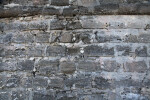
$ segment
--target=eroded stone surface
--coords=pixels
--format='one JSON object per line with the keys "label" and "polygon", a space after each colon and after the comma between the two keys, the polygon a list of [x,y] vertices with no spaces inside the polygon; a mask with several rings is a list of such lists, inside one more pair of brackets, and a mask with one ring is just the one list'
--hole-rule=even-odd
{"label": "eroded stone surface", "polygon": [[0,100],[150,100],[150,76],[149,72],[150,62],[150,19],[150,10],[149,0],[0,0],[0,76]]}

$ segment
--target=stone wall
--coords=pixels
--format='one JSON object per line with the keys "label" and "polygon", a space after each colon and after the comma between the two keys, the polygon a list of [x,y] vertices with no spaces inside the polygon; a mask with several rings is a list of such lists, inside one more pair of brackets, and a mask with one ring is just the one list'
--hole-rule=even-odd
{"label": "stone wall", "polygon": [[150,100],[150,25],[150,0],[0,0],[0,100]]}

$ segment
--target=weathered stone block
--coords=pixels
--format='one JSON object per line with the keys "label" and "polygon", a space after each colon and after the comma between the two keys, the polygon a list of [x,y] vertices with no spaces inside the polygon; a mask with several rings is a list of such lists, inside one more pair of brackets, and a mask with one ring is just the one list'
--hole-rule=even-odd
{"label": "weathered stone block", "polygon": [[134,61],[132,62],[126,62],[125,69],[125,71],[130,72],[136,72],[143,73],[147,70],[147,66],[145,62],[146,61]]}
{"label": "weathered stone block", "polygon": [[144,43],[149,43],[150,41],[150,35],[148,34],[141,34],[138,36],[139,42]]}
{"label": "weathered stone block", "polygon": [[12,42],[17,43],[25,43],[26,39],[25,41],[25,37],[24,34],[16,34],[16,36],[13,36],[12,41]]}
{"label": "weathered stone block", "polygon": [[2,39],[3,42],[1,43],[11,43],[12,41],[12,39],[13,35],[11,34],[6,34]]}
{"label": "weathered stone block", "polygon": [[47,30],[48,26],[48,22],[46,21],[33,21],[29,22],[28,28],[31,30]]}
{"label": "weathered stone block", "polygon": [[118,52],[118,56],[129,56],[131,52],[131,49],[133,49],[129,46],[123,46],[117,45],[116,48]]}
{"label": "weathered stone block", "polygon": [[124,3],[126,1],[122,0],[98,0],[100,3],[104,4],[111,3],[109,2],[117,4],[120,3]]}
{"label": "weathered stone block", "polygon": [[77,97],[73,96],[74,97],[64,96],[62,97],[61,97],[58,99],[56,100],[77,100]]}
{"label": "weathered stone block", "polygon": [[94,17],[86,17],[84,18],[85,17],[81,18],[81,22],[83,30],[84,29],[92,29],[101,28],[105,28],[106,24],[95,20]]}
{"label": "weathered stone block", "polygon": [[20,83],[20,77],[16,75],[10,75],[12,76],[8,77],[7,78],[5,86],[8,88],[14,88],[19,87]]}
{"label": "weathered stone block", "polygon": [[109,48],[105,46],[104,47],[100,46],[92,45],[90,46],[88,46],[84,48],[84,54],[90,56],[113,56],[114,54],[114,48],[113,47]]}
{"label": "weathered stone block", "polygon": [[0,40],[0,44],[4,43],[3,42],[3,37],[6,35],[2,34],[1,33]]}
{"label": "weathered stone block", "polygon": [[56,74],[57,70],[58,72],[59,61],[57,59],[53,60],[43,59],[39,61],[38,61],[35,66],[36,66],[40,74],[48,75],[51,74]]}
{"label": "weathered stone block", "polygon": [[87,43],[91,43],[91,35],[89,34],[84,33],[86,34],[80,34],[79,37],[82,41],[83,42],[89,44]]}
{"label": "weathered stone block", "polygon": [[107,23],[107,26],[105,26],[111,29],[121,29],[126,27],[125,23],[121,21],[120,22],[118,21],[119,22],[109,21],[111,22]]}
{"label": "weathered stone block", "polygon": [[127,3],[141,3],[148,2],[148,0],[126,0]]}
{"label": "weathered stone block", "polygon": [[78,14],[81,15],[88,15],[89,11],[88,7],[78,6]]}
{"label": "weathered stone block", "polygon": [[47,88],[48,86],[48,78],[44,77],[36,76],[33,80],[33,87],[36,88],[40,87],[43,88]]}
{"label": "weathered stone block", "polygon": [[18,70],[25,71],[32,71],[34,67],[34,61],[30,60],[26,60],[22,61],[19,61],[17,65],[18,69]]}
{"label": "weathered stone block", "polygon": [[78,55],[80,52],[80,48],[79,47],[75,48],[70,48],[72,47],[68,48],[67,49],[67,54],[70,55]]}
{"label": "weathered stone block", "polygon": [[120,80],[112,80],[111,83],[112,88],[121,87],[138,87],[142,84],[141,81],[137,81],[129,78],[130,79],[126,78],[124,80],[124,78]]}
{"label": "weathered stone block", "polygon": [[15,51],[16,50],[11,50],[7,49],[6,51],[5,49],[5,57],[12,57],[16,56]]}
{"label": "weathered stone block", "polygon": [[[25,57],[26,55],[26,49],[24,48],[17,48],[19,49],[15,49],[14,54],[15,52],[15,56],[20,57]],[[6,52],[6,54],[7,54],[7,53]]]}
{"label": "weathered stone block", "polygon": [[62,31],[52,31],[50,34],[50,40],[49,38],[50,43],[59,42],[60,40],[59,39],[61,35]]}
{"label": "weathered stone block", "polygon": [[55,100],[55,99],[54,95],[49,94],[44,91],[35,91],[33,96],[33,100]]}
{"label": "weathered stone block", "polygon": [[[134,17],[136,16],[132,17],[134,16],[123,16],[121,15],[117,16],[112,15],[111,17],[109,16],[101,17],[103,16],[83,16],[79,17],[83,28],[86,29],[98,29],[105,28],[103,29],[107,28],[105,29],[113,28],[118,29],[116,28],[123,29],[144,29],[149,23],[149,18],[147,16],[139,16],[141,15]],[[146,22],[139,19],[143,18],[144,17],[145,20],[147,20]],[[113,27],[109,27],[109,23],[111,23]],[[117,21],[117,22],[115,21],[116,19]],[[138,24],[139,23],[141,24]]]}
{"label": "weathered stone block", "polygon": [[64,80],[61,78],[59,78],[55,77],[57,78],[52,78],[50,79],[50,83],[48,84],[48,88],[54,88],[55,90],[55,88],[59,89],[64,87]]}
{"label": "weathered stone block", "polygon": [[106,98],[109,100],[122,100],[122,98],[120,94],[115,92],[109,92],[109,94],[108,92],[106,96],[105,94],[103,98],[107,99]]}
{"label": "weathered stone block", "polygon": [[145,87],[149,87],[150,85],[150,75],[148,70],[147,73],[145,76],[144,81],[143,79],[143,84],[141,84]]}
{"label": "weathered stone block", "polygon": [[146,14],[150,14],[149,8],[150,10],[150,4],[148,3],[144,4],[144,2],[142,5],[142,3],[138,5],[138,11],[141,15],[141,13]]}
{"label": "weathered stone block", "polygon": [[59,9],[57,9],[53,7],[47,7],[43,8],[42,14],[45,15],[60,15]]}
{"label": "weathered stone block", "polygon": [[38,43],[48,43],[49,42],[50,34],[48,33],[38,33],[35,38],[37,38],[34,40]]}
{"label": "weathered stone block", "polygon": [[7,46],[9,47],[6,47],[4,51],[5,51],[5,57],[16,57],[14,56],[19,57],[25,57],[26,53],[26,50],[23,48],[19,48],[17,49],[12,46]]}
{"label": "weathered stone block", "polygon": [[[93,94],[85,95],[81,95],[79,98],[79,100],[107,100],[106,97],[107,99],[106,95],[107,96],[105,92],[101,92],[103,93],[98,93],[94,94],[93,92]],[[108,98],[108,100],[109,100],[109,99]]]}
{"label": "weathered stone block", "polygon": [[101,69],[105,71],[112,72],[114,72],[118,70],[121,66],[120,64],[113,60],[111,61],[112,60],[107,60],[100,63],[100,65]]}
{"label": "weathered stone block", "polygon": [[[24,7],[21,6],[22,15],[18,14],[18,16],[32,16],[42,14],[43,8],[42,6],[22,6]],[[35,28],[35,27],[34,26],[34,28]]]}
{"label": "weathered stone block", "polygon": [[121,14],[134,14],[138,13],[138,4],[136,3],[132,3],[130,4],[126,3],[123,3],[119,4],[119,9],[118,13]]}
{"label": "weathered stone block", "polygon": [[11,99],[13,100],[18,99],[19,100],[28,99],[29,97],[29,92],[28,92],[24,90],[25,91],[21,90],[17,90],[19,91],[12,91]]}
{"label": "weathered stone block", "polygon": [[10,95],[7,91],[5,92],[0,92],[0,100],[9,100],[11,98],[9,97]]}
{"label": "weathered stone block", "polygon": [[15,4],[25,5],[28,4],[28,0],[1,0],[2,4],[5,5],[14,3]]}
{"label": "weathered stone block", "polygon": [[0,18],[12,17],[16,17],[22,14],[23,12],[21,8],[21,6],[16,6],[12,7],[8,7],[7,9],[4,9],[4,7],[1,7],[0,14]]}
{"label": "weathered stone block", "polygon": [[84,75],[77,75],[77,77],[73,77],[69,79],[66,79],[65,81],[65,85],[68,87],[73,87],[74,84],[76,88],[90,88],[91,87],[91,83],[92,79],[91,77],[87,75],[88,76]]}
{"label": "weathered stone block", "polygon": [[5,55],[5,54],[4,47],[3,49],[1,45],[0,47],[0,57],[4,57]]}
{"label": "weathered stone block", "polygon": [[130,34],[131,35],[126,35],[125,38],[125,42],[129,42],[134,43],[139,42],[138,37],[138,36]]}
{"label": "weathered stone block", "polygon": [[95,39],[100,43],[109,42],[110,40],[109,41],[109,36],[106,36],[103,34],[104,35],[96,34]]}
{"label": "weathered stone block", "polygon": [[23,30],[21,31],[26,30],[28,29],[28,22],[19,22],[21,21],[16,22],[12,21],[13,22],[5,23],[4,26],[3,31],[6,31],[10,30],[8,31],[12,30],[16,30],[20,31]]}
{"label": "weathered stone block", "polygon": [[32,57],[39,57],[44,56],[44,52],[45,46],[28,46],[27,49],[27,56]]}
{"label": "weathered stone block", "polygon": [[102,4],[98,6],[96,6],[94,7],[94,11],[95,13],[106,14],[113,14],[118,12],[119,5],[117,4]]}
{"label": "weathered stone block", "polygon": [[68,30],[81,29],[82,27],[81,23],[78,21],[73,21],[75,22],[71,22],[67,23],[66,29]]}
{"label": "weathered stone block", "polygon": [[66,52],[66,48],[63,46],[58,46],[60,45],[56,46],[48,46],[46,50],[46,56],[65,56]]}
{"label": "weathered stone block", "polygon": [[135,51],[136,56],[145,57],[147,57],[148,56],[147,51],[147,47],[145,46],[140,46],[142,47],[137,47]]}
{"label": "weathered stone block", "polygon": [[48,0],[32,0],[33,4],[36,5],[44,5],[48,3]]}
{"label": "weathered stone block", "polygon": [[98,0],[76,0],[76,2],[78,5],[79,6],[92,7],[93,7],[100,4]]}
{"label": "weathered stone block", "polygon": [[0,86],[3,87],[5,86],[6,82],[6,76],[2,74],[0,74]]}
{"label": "weathered stone block", "polygon": [[120,38],[122,37],[110,35],[98,34],[96,34],[95,39],[96,37],[96,39],[99,43],[110,42],[121,42],[122,39]]}
{"label": "weathered stone block", "polygon": [[46,66],[51,67],[55,67],[59,65],[59,63],[57,59],[55,60],[54,60],[43,59],[39,61],[36,65],[36,66],[41,67],[48,67]]}
{"label": "weathered stone block", "polygon": [[142,94],[136,93],[126,93],[124,97],[126,100],[139,100],[137,99],[142,100],[149,100],[148,97],[142,96],[140,95]]}
{"label": "weathered stone block", "polygon": [[32,88],[33,85],[32,80],[33,82],[32,77],[24,77],[22,78],[21,79],[21,86],[25,88]]}
{"label": "weathered stone block", "polygon": [[108,80],[102,77],[95,77],[95,80],[94,78],[95,85],[92,85],[96,88],[101,89],[106,89],[110,88],[111,85]]}
{"label": "weathered stone block", "polygon": [[70,8],[64,8],[63,11],[62,15],[67,16],[76,16],[79,12],[78,13],[78,8],[73,6],[68,7]]}
{"label": "weathered stone block", "polygon": [[63,33],[65,34],[61,34],[60,39],[59,37],[60,42],[65,43],[71,43],[72,42],[73,34],[67,33]]}
{"label": "weathered stone block", "polygon": [[63,61],[65,62],[60,62],[60,66],[59,66],[62,73],[67,74],[71,74],[75,72],[76,68],[75,63],[70,61]]}
{"label": "weathered stone block", "polygon": [[34,40],[34,35],[31,33],[25,33],[26,35],[25,34],[26,42],[27,43],[32,43],[36,40]]}
{"label": "weathered stone block", "polygon": [[65,22],[61,20],[55,20],[57,19],[53,20],[50,22],[50,29],[53,30],[63,30],[65,27]]}
{"label": "weathered stone block", "polygon": [[51,0],[51,5],[61,6],[65,6],[69,5],[69,0]]}
{"label": "weathered stone block", "polygon": [[0,60],[0,64],[1,68],[0,66],[0,72],[7,71],[16,71],[16,66],[17,64],[15,60],[11,60],[5,61],[5,62]]}
{"label": "weathered stone block", "polygon": [[78,63],[77,68],[79,71],[92,72],[96,72],[102,70],[100,68],[100,64],[98,62],[92,61],[81,61],[79,62]]}
{"label": "weathered stone block", "polygon": [[5,24],[7,23],[1,22],[0,23],[0,31],[3,32],[4,30]]}

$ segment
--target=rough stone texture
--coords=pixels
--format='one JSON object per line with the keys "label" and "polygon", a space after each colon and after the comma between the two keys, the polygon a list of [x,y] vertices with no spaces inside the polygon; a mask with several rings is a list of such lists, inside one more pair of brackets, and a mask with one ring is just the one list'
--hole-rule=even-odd
{"label": "rough stone texture", "polygon": [[77,67],[79,71],[92,72],[100,71],[100,64],[98,62],[84,61],[79,61],[79,62]]}
{"label": "rough stone texture", "polygon": [[18,70],[26,71],[30,71],[33,70],[34,66],[34,61],[28,60],[24,60],[26,61],[19,61],[18,64]]}
{"label": "rough stone texture", "polygon": [[66,50],[67,49],[63,46],[48,46],[46,49],[46,56],[65,56]]}
{"label": "rough stone texture", "polygon": [[69,5],[69,0],[62,0],[64,1],[60,0],[51,0],[51,3],[52,5],[63,6]]}
{"label": "rough stone texture", "polygon": [[61,35],[59,39],[61,41],[59,42],[66,43],[71,43],[72,41],[73,35],[69,33],[65,33]]}
{"label": "rough stone texture", "polygon": [[0,0],[0,100],[150,100],[150,9],[150,0]]}
{"label": "rough stone texture", "polygon": [[100,66],[101,64],[101,69],[105,71],[111,72],[116,71],[118,71],[121,65],[115,61],[111,60],[113,61],[105,60],[107,61],[101,61]]}
{"label": "rough stone texture", "polygon": [[76,69],[74,62],[64,61],[65,62],[60,62],[60,69],[62,73],[66,74],[70,74],[74,73],[74,72]]}
{"label": "rough stone texture", "polygon": [[125,70],[131,72],[145,72],[147,70],[147,66],[145,62],[144,61],[141,61],[137,62],[133,62],[131,63],[127,62],[125,66]]}
{"label": "rough stone texture", "polygon": [[113,56],[114,54],[114,48],[112,47],[113,48],[109,48],[105,46],[104,47],[100,46],[92,45],[93,46],[88,46],[84,48],[84,51],[86,55],[93,56]]}
{"label": "rough stone texture", "polygon": [[50,75],[56,72],[57,70],[58,72],[59,61],[56,59],[52,60],[46,59],[42,59],[38,61],[35,65],[38,70],[40,74],[46,75]]}

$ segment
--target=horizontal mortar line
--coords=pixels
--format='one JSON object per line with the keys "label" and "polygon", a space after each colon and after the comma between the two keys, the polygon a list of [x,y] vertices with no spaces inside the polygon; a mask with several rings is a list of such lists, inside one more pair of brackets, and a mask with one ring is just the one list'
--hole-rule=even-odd
{"label": "horizontal mortar line", "polygon": [[[52,29],[49,31],[75,31],[73,30],[80,31],[84,30],[91,31],[92,30],[92,31],[103,30],[107,30],[105,31],[112,30],[142,30],[146,32],[146,31],[150,31],[150,28],[146,29],[146,30],[143,28],[95,28],[91,29],[93,28],[82,28],[84,29],[80,28],[82,29],[76,29],[70,30],[66,30],[62,29],[64,30],[58,30],[56,29],[52,30]],[[94,29],[96,29],[94,30],[92,29]],[[82,33],[81,32],[81,34],[82,34]]]}
{"label": "horizontal mortar line", "polygon": [[149,28],[145,30],[144,28],[134,28],[130,27],[128,28],[87,28],[73,29],[69,29],[71,30],[65,29],[61,29],[63,30],[57,29],[59,30],[55,29],[50,29],[50,31],[72,31],[76,30],[74,31],[79,30],[94,30],[92,29],[99,30],[120,30],[118,29],[122,30],[120,29],[126,30],[124,29],[128,30],[126,29],[131,30],[129,29],[133,30],[131,29],[135,30],[133,29],[148,31],[146,30],[150,30]]}
{"label": "horizontal mortar line", "polygon": [[99,42],[95,43],[97,42],[90,44],[92,43],[79,45],[78,43],[60,43],[62,42],[55,44],[56,43],[52,44],[54,43],[50,44],[50,42],[46,42],[48,43],[37,43],[41,45],[36,45],[36,43],[34,43],[28,44],[30,43],[11,43],[7,45],[5,44],[0,44],[0,46],[6,47],[13,46],[15,47],[16,44],[16,48],[18,44],[20,45],[21,44],[24,46],[22,47],[30,47],[34,45],[35,46],[55,46],[59,45],[69,47],[68,45],[74,45],[74,47],[79,46],[79,47],[82,46],[86,46],[84,47],[89,46],[95,45],[99,46],[108,45],[108,46],[113,44],[114,45],[122,45],[120,46],[129,45],[144,46],[149,46],[150,43],[149,42],[147,43],[148,42],[145,43],[136,42],[138,43],[127,42],[116,42],[118,43],[114,42],[110,42],[98,43]]}
{"label": "horizontal mortar line", "polygon": [[[89,28],[91,29],[87,28],[82,28],[84,29],[81,28],[79,29],[67,30],[63,29],[65,30],[55,30],[57,29],[53,30],[47,31],[47,29],[43,29],[39,30],[40,29],[32,30],[28,29],[30,30],[11,30],[7,31],[9,30],[4,30],[2,34],[4,33],[7,34],[7,32],[14,32],[14,31],[17,32],[30,32],[31,33],[35,31],[45,32],[49,34],[53,34],[50,32],[56,31],[73,32],[71,33],[76,32],[91,31],[91,34],[94,34],[93,31],[100,31],[111,32],[112,31],[118,33],[123,33],[121,34],[125,33],[129,32],[127,33],[134,31],[135,30],[136,31],[137,29],[138,32],[136,33],[133,35],[138,34],[139,31],[141,34],[141,32],[149,32],[150,31],[150,29],[146,29],[146,30],[143,28],[113,28],[115,29],[111,28]],[[29,33],[24,33],[27,34]],[[14,34],[16,33],[12,33]],[[81,34],[83,34],[82,32]],[[147,33],[149,34],[150,34],[150,33]]]}
{"label": "horizontal mortar line", "polygon": [[[135,60],[135,61],[139,59],[146,60],[150,60],[150,56],[145,57],[141,57],[137,56],[136,58],[129,56],[115,56],[111,55],[113,56],[109,55],[111,56],[87,56],[88,60],[90,60],[90,58],[95,58],[95,59],[99,58],[103,58],[110,59],[114,60],[118,58],[121,59],[130,59]],[[56,56],[55,58],[52,56],[40,56],[36,57],[32,56],[24,57],[16,57],[18,56],[12,57],[2,57],[0,58],[4,58],[8,60],[11,58],[13,58],[13,60],[18,60],[18,58],[22,60],[25,59],[35,58],[36,60],[36,58],[39,59],[37,58],[48,60],[58,60],[62,58],[68,58],[68,55],[64,56]],[[76,54],[76,56],[71,56],[74,58],[80,55],[81,54]]]}
{"label": "horizontal mortar line", "polygon": [[92,16],[97,16],[95,17],[100,16],[150,16],[150,14],[84,14],[80,16],[79,14],[79,17],[85,16],[89,16],[87,17]]}
{"label": "horizontal mortar line", "polygon": [[[5,30],[3,31],[7,33],[7,31],[9,32],[15,32],[13,31],[20,32],[28,32],[39,31],[48,32],[46,33],[51,33],[51,31],[73,31],[71,32],[78,31],[93,31],[106,30],[106,32],[110,30],[119,30],[122,32],[124,31],[121,31],[122,30],[143,30],[144,32],[149,31],[150,31],[150,29],[146,29],[146,30],[143,28],[82,28],[84,29],[81,28],[79,29],[65,30],[66,29],[62,30],[58,30],[56,29],[52,30],[52,29],[49,31],[46,30],[48,29],[43,29],[39,30],[41,29],[29,30],[31,29],[27,30],[8,30],[10,31],[7,30],[6,32]],[[43,31],[43,30],[44,30],[45,31]],[[131,31],[129,31],[129,32],[130,32]],[[15,34],[16,33],[14,33],[14,34]],[[82,34],[82,33],[81,32],[81,34]]]}
{"label": "horizontal mortar line", "polygon": [[[45,20],[52,19],[54,18],[47,18],[48,17],[53,17],[57,15],[48,15],[36,14],[38,15],[30,16],[32,15],[28,16],[24,16],[10,17],[11,18],[5,17],[7,18],[1,18],[0,16],[0,20],[5,19],[9,19],[10,20],[10,18],[12,19],[11,20],[15,20],[13,19],[18,20],[19,20],[19,18],[25,17],[23,18],[34,17],[32,18],[36,17],[34,18],[40,18],[40,20]],[[124,14],[118,15],[112,15],[114,14],[106,15],[95,15],[97,14],[93,15],[91,14],[89,15],[79,15],[79,18],[83,17],[94,17],[105,16],[103,17],[108,16],[130,16],[128,17],[135,16],[150,16],[150,14],[148,15],[144,14],[146,15],[138,15],[140,14],[134,15],[129,15],[131,14],[127,15],[122,15]],[[75,18],[72,16],[68,16],[59,15],[62,17],[63,16],[64,18],[65,19],[69,17],[70,18]],[[34,19],[30,20],[26,20],[26,22],[28,22],[36,20],[37,19]],[[25,20],[20,20],[23,21]],[[42,17],[42,18],[41,19],[41,17]],[[79,19],[79,20],[80,20],[81,19]],[[45,17],[46,17],[46,18],[45,18]]]}
{"label": "horizontal mortar line", "polygon": [[27,73],[32,73],[32,69],[31,71],[27,71],[15,70],[3,70],[5,71],[1,71],[0,74],[4,72],[10,73],[8,72],[13,73],[11,72],[16,73],[24,73],[29,74]]}
{"label": "horizontal mortar line", "polygon": [[[57,29],[48,31],[47,32],[44,28],[44,31],[41,29],[40,31],[39,29],[33,30],[11,30],[7,31],[9,30],[5,31],[4,31],[7,35],[7,32],[14,32],[14,31],[17,32],[31,32],[38,31],[45,32],[49,33],[49,34],[54,31],[65,31],[63,32],[67,31],[66,32],[72,31],[70,32],[78,31],[76,32],[80,31],[78,32],[87,31],[100,31],[111,32],[109,31],[113,30],[118,33],[120,32],[123,33],[124,31],[122,30],[130,30],[126,32],[130,32],[131,29],[131,31],[134,30],[138,30],[142,32],[145,32],[150,31],[150,29],[146,29],[146,30],[143,28],[121,28],[123,29],[119,28],[113,28],[115,29],[111,28],[89,28],[91,29],[87,28],[83,28],[82,30],[82,28],[80,29],[66,30],[55,30]],[[12,33],[14,34],[16,33]]]}
{"label": "horizontal mortar line", "polygon": [[[138,57],[125,56],[117,56],[111,55],[113,56],[110,55],[106,56],[108,55],[104,56],[98,55],[100,56],[86,56],[89,57],[93,57],[97,58],[100,57],[113,58],[133,58],[131,59],[142,58],[140,57],[136,56]],[[147,57],[141,57],[145,59],[146,58],[148,58],[149,60],[150,56],[145,56]],[[84,55],[84,54],[83,53],[83,55]]]}
{"label": "horizontal mortar line", "polygon": [[[117,14],[111,13],[113,14],[76,14],[77,17],[77,15],[80,16],[112,16],[110,15],[118,16],[116,15],[120,16],[118,15],[129,16],[133,16],[131,15],[136,16],[142,15],[140,16],[146,16],[144,15],[150,16],[150,13],[144,13],[130,14]],[[11,16],[1,17],[0,15],[0,19],[11,18],[25,17],[38,16],[42,15],[45,16],[49,15],[53,16],[60,15],[58,16],[70,17],[74,17],[71,15],[69,16],[61,14],[42,14],[38,13],[40,14],[29,15],[25,16],[27,15],[21,16],[19,14],[15,16]]]}
{"label": "horizontal mortar line", "polygon": [[[2,57],[0,58],[5,58],[6,60],[10,60],[11,62],[10,58],[13,58],[13,62],[14,60],[18,60],[18,58],[21,60],[27,59],[30,60],[30,58],[40,59],[49,60],[59,60],[63,58],[68,58],[68,55],[62,57],[60,56],[53,57],[51,56],[42,56],[36,57],[32,56],[28,57],[19,57],[21,58],[17,57]],[[142,59],[145,60],[150,60],[150,56],[148,57],[142,57],[136,56],[138,57],[134,58],[130,56],[88,56],[88,59],[86,60],[89,60],[93,58],[93,59],[104,58],[113,60],[119,58],[117,59],[123,58],[121,59],[132,58],[134,60]],[[76,55],[72,55],[72,58],[76,58],[78,55],[77,53]]]}
{"label": "horizontal mortar line", "polygon": [[[85,44],[81,44],[79,45],[78,43],[74,43],[74,46],[78,46],[76,45],[83,46],[89,46],[94,45],[101,46],[105,45],[103,46],[109,45],[113,45],[111,44],[115,45],[119,45],[120,44],[121,46],[126,45],[130,45],[134,44],[135,45],[136,44],[138,46],[142,45],[143,46],[144,45],[149,46],[149,43],[115,43],[110,42],[108,43],[99,43]],[[59,43],[57,44],[64,45],[66,44],[66,46],[70,44],[73,44],[71,43]]]}

